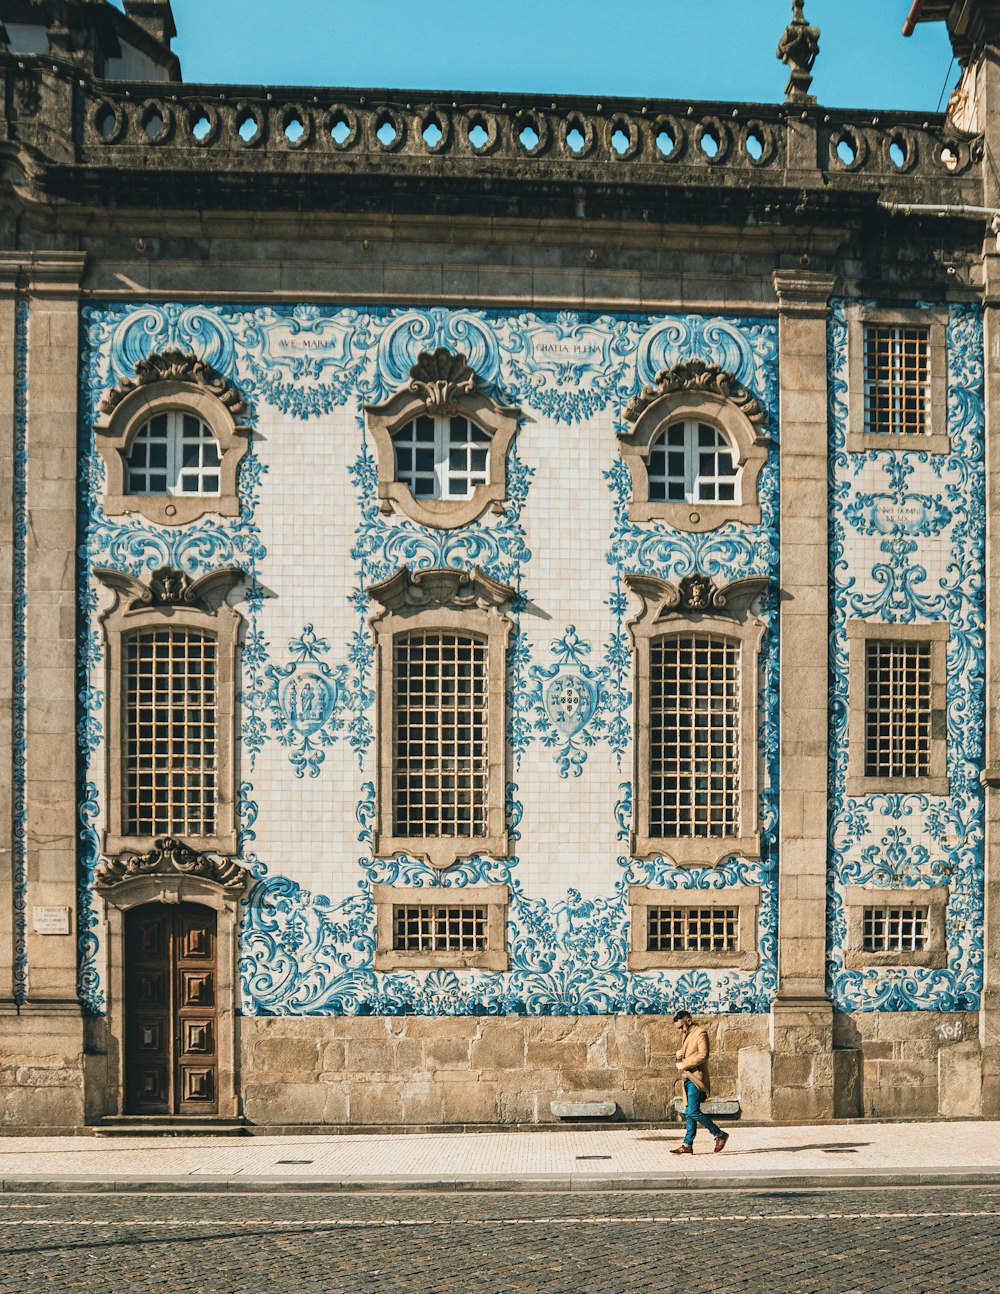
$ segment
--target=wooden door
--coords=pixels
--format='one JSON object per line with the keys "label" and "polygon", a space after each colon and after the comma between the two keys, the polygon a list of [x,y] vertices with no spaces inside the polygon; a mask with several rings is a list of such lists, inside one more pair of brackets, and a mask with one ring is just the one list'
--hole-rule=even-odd
{"label": "wooden door", "polygon": [[126,913],[125,964],[126,1003],[126,1112],[134,1114],[213,1114],[217,1112],[217,1013],[216,914],[212,909],[190,904],[171,905],[149,904]]}

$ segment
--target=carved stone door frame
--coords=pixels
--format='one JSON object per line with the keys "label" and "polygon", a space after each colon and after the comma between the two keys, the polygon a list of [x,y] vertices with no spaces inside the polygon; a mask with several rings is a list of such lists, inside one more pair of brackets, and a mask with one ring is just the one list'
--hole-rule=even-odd
{"label": "carved stone door frame", "polygon": [[154,903],[173,905],[181,903],[199,904],[214,909],[217,915],[216,935],[218,1096],[218,1117],[222,1119],[238,1118],[236,1010],[237,961],[237,934],[241,889],[225,888],[215,881],[195,876],[136,875],[108,886],[98,883],[98,891],[105,900],[109,983],[108,1021],[111,1073],[117,1076],[116,1084],[110,1085],[107,1114],[120,1117],[126,1109],[126,993],[125,914],[141,906]]}

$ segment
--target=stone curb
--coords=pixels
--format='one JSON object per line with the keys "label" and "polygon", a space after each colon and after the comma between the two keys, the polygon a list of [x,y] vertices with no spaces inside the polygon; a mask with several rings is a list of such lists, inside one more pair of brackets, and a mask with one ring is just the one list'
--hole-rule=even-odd
{"label": "stone curb", "polygon": [[835,1169],[807,1172],[776,1170],[763,1174],[716,1172],[701,1174],[674,1173],[637,1176],[632,1174],[572,1175],[561,1174],[503,1175],[446,1179],[427,1177],[385,1175],[336,1179],[320,1176],[288,1178],[264,1177],[193,1176],[119,1180],[81,1176],[11,1176],[0,1179],[0,1193],[101,1193],[124,1194],[171,1193],[383,1193],[416,1192],[470,1193],[483,1192],[561,1192],[725,1190],[882,1188],[900,1186],[1000,1186],[1000,1167],[996,1168],[911,1169],[844,1172]]}

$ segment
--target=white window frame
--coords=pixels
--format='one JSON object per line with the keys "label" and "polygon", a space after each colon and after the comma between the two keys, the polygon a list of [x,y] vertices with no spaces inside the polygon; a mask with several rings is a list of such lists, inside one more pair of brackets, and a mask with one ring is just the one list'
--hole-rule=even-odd
{"label": "white window frame", "polygon": [[[653,484],[663,483],[665,494],[669,497],[669,486],[675,479],[669,472],[669,454],[680,452],[684,457],[683,500],[666,498],[654,502],[695,504],[700,503],[741,505],[741,474],[739,468],[739,451],[722,427],[716,422],[701,418],[688,417],[671,421],[650,445],[648,471],[651,501]],[[716,455],[716,463],[720,453],[728,453],[733,469],[730,475],[703,475],[700,469],[700,458],[705,449],[698,443],[702,428],[706,428],[716,436],[718,443],[709,451]],[[717,491],[722,483],[731,483],[733,487],[733,500],[709,498],[702,490],[703,483],[715,485]],[[684,444],[680,447],[670,447],[667,442],[670,434],[677,427],[683,428]],[[662,477],[653,474],[652,462],[661,452],[664,458],[664,473]]]}
{"label": "white window frame", "polygon": [[[185,498],[218,498],[221,492],[221,451],[218,440],[210,424],[192,410],[177,407],[156,412],[139,427],[132,440],[125,462],[126,490],[132,497],[155,498],[167,496]],[[148,462],[149,450],[154,443],[160,443],[160,436],[154,442],[151,438],[152,425],[160,418],[166,419],[166,464],[163,470],[156,469],[156,474],[166,476],[166,490],[135,489],[134,474],[142,474],[148,480],[154,473]],[[197,444],[199,463],[194,469],[184,465],[184,450],[187,443]],[[133,468],[131,459],[140,445],[145,445],[147,453],[147,465],[143,468]],[[215,447],[216,465],[204,465],[201,461],[205,446]],[[188,441],[186,425],[188,418],[197,423],[199,436]],[[196,477],[199,487],[196,491],[183,489],[184,477]],[[205,475],[214,475],[216,484],[214,489],[201,488]]]}
{"label": "white window frame", "polygon": [[[477,488],[488,483],[491,433],[464,412],[437,413],[422,412],[393,432],[392,436],[396,465],[396,480],[407,486],[415,500],[467,500],[473,498]],[[399,449],[409,449],[415,455],[419,449],[428,447],[415,439],[417,424],[423,417],[432,420],[434,428],[433,449],[434,494],[418,494],[414,488],[417,477],[427,477],[427,473],[417,471],[415,463],[408,473],[399,468]],[[460,417],[468,428],[464,440],[456,441],[453,437],[452,423]],[[464,451],[466,466],[457,473],[451,466],[451,456],[455,451]],[[477,451],[483,454],[483,467],[475,471],[470,465],[471,454]],[[462,492],[452,492],[451,485],[456,475],[465,482]],[[472,438],[473,432],[477,432],[485,439],[477,444]]]}

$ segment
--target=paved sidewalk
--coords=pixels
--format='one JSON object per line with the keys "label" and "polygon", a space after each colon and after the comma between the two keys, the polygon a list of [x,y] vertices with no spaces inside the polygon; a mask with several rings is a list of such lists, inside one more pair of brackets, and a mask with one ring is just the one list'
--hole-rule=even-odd
{"label": "paved sidewalk", "polygon": [[1000,1184],[1000,1123],[962,1122],[901,1124],[861,1123],[779,1128],[732,1125],[728,1149],[716,1156],[709,1135],[699,1132],[694,1156],[673,1156],[668,1152],[681,1141],[681,1128],[572,1130],[374,1135],[299,1135],[244,1137],[0,1137],[0,1189],[10,1192],[28,1189],[121,1191],[162,1190],[559,1190],[881,1186],[908,1184]]}

